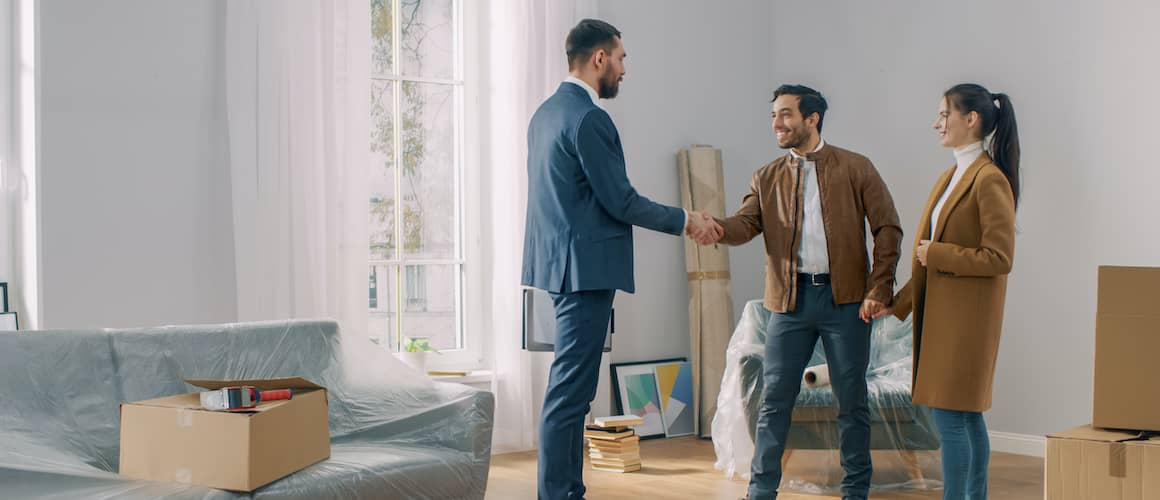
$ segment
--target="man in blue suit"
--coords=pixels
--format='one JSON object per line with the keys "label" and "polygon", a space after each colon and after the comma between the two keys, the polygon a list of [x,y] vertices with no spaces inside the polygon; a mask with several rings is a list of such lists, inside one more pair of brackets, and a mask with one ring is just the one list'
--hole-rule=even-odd
{"label": "man in blue suit", "polygon": [[572,29],[565,42],[570,76],[539,108],[530,121],[528,136],[528,198],[522,284],[548,291],[554,300],[557,325],[555,354],[542,413],[538,479],[539,498],[545,500],[584,498],[585,488],[582,481],[584,419],[595,396],[600,359],[616,289],[634,293],[632,225],[676,235],[684,233],[699,241],[716,240],[723,232],[711,217],[656,203],[638,194],[627,178],[622,148],[616,127],[597,100],[615,98],[624,74],[625,53],[618,30],[604,21],[585,19]]}

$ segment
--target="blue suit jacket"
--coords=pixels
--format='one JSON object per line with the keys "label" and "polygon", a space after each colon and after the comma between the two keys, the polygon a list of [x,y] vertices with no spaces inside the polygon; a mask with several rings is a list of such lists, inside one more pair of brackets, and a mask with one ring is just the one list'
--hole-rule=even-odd
{"label": "blue suit jacket", "polygon": [[576,84],[566,82],[533,114],[528,131],[528,196],[522,284],[551,292],[564,293],[588,290],[622,290],[634,293],[632,225],[678,235],[684,230],[685,213],[681,209],[656,203],[638,194],[627,178],[623,153],[618,133],[609,115],[592,101],[587,92]]}

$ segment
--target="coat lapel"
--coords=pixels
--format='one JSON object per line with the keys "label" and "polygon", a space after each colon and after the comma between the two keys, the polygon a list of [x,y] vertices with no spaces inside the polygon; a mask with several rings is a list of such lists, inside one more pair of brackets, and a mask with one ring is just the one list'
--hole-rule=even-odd
{"label": "coat lapel", "polygon": [[916,247],[920,241],[928,239],[931,233],[930,228],[930,220],[935,205],[942,194],[947,188],[953,174],[955,168],[951,168],[940,177],[930,195],[923,211],[915,243]]}
{"label": "coat lapel", "polygon": [[[941,237],[946,227],[946,223],[949,215],[957,204],[963,197],[972,185],[975,178],[983,166],[991,161],[989,155],[984,152],[973,162],[953,189],[944,204],[939,215],[935,234],[933,236],[932,241],[941,241]],[[929,221],[930,216],[929,212],[925,219]],[[929,234],[929,227],[926,233]],[[954,173],[952,169],[949,173]]]}

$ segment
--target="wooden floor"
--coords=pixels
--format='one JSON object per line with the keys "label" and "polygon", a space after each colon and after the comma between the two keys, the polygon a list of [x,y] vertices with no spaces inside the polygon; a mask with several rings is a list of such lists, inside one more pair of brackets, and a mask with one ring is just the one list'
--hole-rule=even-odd
{"label": "wooden floor", "polygon": [[[738,499],[745,495],[746,481],[725,479],[721,472],[714,470],[715,455],[711,441],[685,437],[642,441],[641,452],[643,467],[641,471],[627,474],[597,471],[585,467],[584,478],[588,490],[586,496],[590,500],[614,499],[671,498],[685,498],[701,500]],[[1007,500],[1038,500],[1043,498],[1043,462],[1041,458],[993,452],[990,467],[989,497]],[[492,500],[536,499],[536,453],[532,451],[493,456],[486,498]],[[941,491],[908,491],[873,492],[870,498],[886,500],[941,499]],[[779,495],[781,500],[815,500],[838,497],[838,495],[820,495],[786,492]],[[795,459],[791,459],[788,471],[793,471]]]}

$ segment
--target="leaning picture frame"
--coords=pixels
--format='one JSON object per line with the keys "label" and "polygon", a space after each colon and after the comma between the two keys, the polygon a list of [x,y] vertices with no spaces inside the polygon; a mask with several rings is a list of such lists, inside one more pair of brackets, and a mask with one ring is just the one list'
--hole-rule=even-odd
{"label": "leaning picture frame", "polygon": [[657,364],[654,369],[657,388],[665,437],[672,437],[690,435],[694,434],[695,426],[695,407],[693,399],[692,366],[688,361]]}
{"label": "leaning picture frame", "polygon": [[617,415],[635,415],[641,417],[646,422],[635,427],[636,433],[643,439],[666,437],[666,428],[662,413],[661,396],[658,390],[656,367],[688,362],[686,358],[672,358],[658,360],[620,363],[611,364],[611,378]]}
{"label": "leaning picture frame", "polygon": [[[547,291],[531,288],[523,288],[522,293],[522,307],[523,311],[521,339],[521,348],[529,352],[553,352],[557,334],[557,329],[555,307],[551,296]],[[612,336],[615,332],[615,307],[610,313],[609,324],[602,352],[611,352],[612,346]]]}
{"label": "leaning picture frame", "polygon": [[9,312],[8,287],[8,282],[0,282],[0,295],[2,295],[2,309],[0,312]]}
{"label": "leaning picture frame", "polygon": [[15,331],[19,330],[18,315],[14,310],[10,312],[0,312],[0,331]]}

